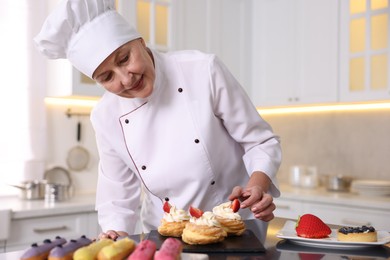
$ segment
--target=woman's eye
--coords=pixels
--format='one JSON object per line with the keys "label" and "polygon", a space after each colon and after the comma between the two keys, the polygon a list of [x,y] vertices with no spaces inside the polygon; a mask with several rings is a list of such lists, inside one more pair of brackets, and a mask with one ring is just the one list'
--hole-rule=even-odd
{"label": "woman's eye", "polygon": [[105,82],[110,81],[112,78],[112,73],[108,73],[103,79],[102,81]]}
{"label": "woman's eye", "polygon": [[128,57],[130,56],[127,55],[121,59],[120,62],[122,64],[128,61]]}

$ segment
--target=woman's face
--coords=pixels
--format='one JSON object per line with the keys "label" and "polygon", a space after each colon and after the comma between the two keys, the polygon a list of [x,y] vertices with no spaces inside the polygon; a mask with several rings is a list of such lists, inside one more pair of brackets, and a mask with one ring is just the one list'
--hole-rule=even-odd
{"label": "woman's face", "polygon": [[151,55],[148,51],[144,40],[141,38],[126,43],[116,50],[102,62],[93,74],[93,78],[106,89],[106,90],[122,97],[131,98],[147,98],[152,92],[155,79],[155,73],[153,60]]}

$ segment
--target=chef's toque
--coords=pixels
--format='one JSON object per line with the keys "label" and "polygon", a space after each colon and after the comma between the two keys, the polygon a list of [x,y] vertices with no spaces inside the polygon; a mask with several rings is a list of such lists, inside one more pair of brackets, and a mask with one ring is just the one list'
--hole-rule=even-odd
{"label": "chef's toque", "polygon": [[75,68],[91,78],[93,73],[96,69],[111,53],[124,44],[130,41],[141,37],[139,33],[115,10],[115,5],[114,0],[62,0],[51,14],[46,19],[39,34],[34,39],[38,50],[50,59],[67,58]]}

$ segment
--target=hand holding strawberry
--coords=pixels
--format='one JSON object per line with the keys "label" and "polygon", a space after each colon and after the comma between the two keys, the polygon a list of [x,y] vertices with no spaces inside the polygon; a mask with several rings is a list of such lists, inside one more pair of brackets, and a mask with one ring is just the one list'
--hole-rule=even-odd
{"label": "hand holding strawberry", "polygon": [[323,238],[327,237],[331,234],[331,230],[321,219],[314,215],[310,214],[304,214],[298,218],[297,223],[295,229],[297,233],[298,236],[308,238]]}
{"label": "hand holding strawberry", "polygon": [[234,199],[231,204],[231,206],[230,206],[234,213],[238,212],[238,211],[240,208],[240,201],[238,199]]}

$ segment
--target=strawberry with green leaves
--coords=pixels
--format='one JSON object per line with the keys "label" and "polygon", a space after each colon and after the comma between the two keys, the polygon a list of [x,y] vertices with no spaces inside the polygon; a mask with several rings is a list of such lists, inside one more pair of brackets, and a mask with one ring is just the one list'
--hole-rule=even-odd
{"label": "strawberry with green leaves", "polygon": [[298,236],[308,238],[323,238],[327,237],[331,234],[331,230],[328,225],[325,224],[321,219],[314,215],[310,214],[304,214],[298,218],[295,229]]}

